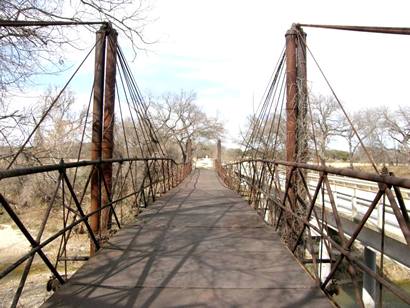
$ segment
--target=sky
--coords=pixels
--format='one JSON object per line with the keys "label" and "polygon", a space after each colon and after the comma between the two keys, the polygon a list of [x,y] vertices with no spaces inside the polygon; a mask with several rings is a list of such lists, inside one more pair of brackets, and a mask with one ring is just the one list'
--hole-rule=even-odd
{"label": "sky", "polygon": [[[284,45],[286,32],[294,22],[298,23],[409,27],[410,2],[406,1],[267,1],[260,0],[248,1],[211,0],[204,1],[180,0],[158,0],[153,2],[150,14],[156,20],[146,27],[145,35],[159,42],[148,47],[150,51],[139,55],[135,64],[135,73],[142,89],[151,91],[155,94],[182,89],[196,91],[199,103],[209,115],[219,117],[227,127],[226,143],[233,143],[237,138],[241,129],[245,129],[246,118],[258,105]],[[352,111],[361,108],[383,105],[409,104],[409,99],[410,37],[404,36],[346,32],[320,29],[306,28],[307,43],[348,111]],[[313,62],[308,58],[308,82],[313,92],[328,95],[329,91]]]}
{"label": "sky", "polygon": [[[143,92],[159,96],[166,92],[193,91],[197,93],[197,102],[208,115],[218,117],[224,124],[227,131],[223,143],[233,147],[240,131],[245,129],[246,119],[258,105],[285,43],[285,32],[295,23],[410,27],[409,15],[410,5],[409,1],[328,1],[318,1],[210,0],[154,0],[149,2],[151,8],[146,13],[149,20],[144,32],[144,39],[156,42],[142,48],[132,66],[136,79]],[[382,105],[395,106],[399,104],[405,105],[409,103],[410,37],[405,36],[344,32],[332,30],[305,28],[307,43],[348,111]],[[308,83],[314,93],[327,95],[329,91],[312,61],[308,58]],[[85,91],[84,82],[88,77],[93,65],[91,61],[74,84],[80,88],[78,96],[85,99],[89,96],[89,90]],[[78,54],[85,54],[84,50],[71,55],[71,59],[79,59]],[[120,35],[119,44],[127,45],[123,40]],[[86,38],[92,42],[94,37]]]}

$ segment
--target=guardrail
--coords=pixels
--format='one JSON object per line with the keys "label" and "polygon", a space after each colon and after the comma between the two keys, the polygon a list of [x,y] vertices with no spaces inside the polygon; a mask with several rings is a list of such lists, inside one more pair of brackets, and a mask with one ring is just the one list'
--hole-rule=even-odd
{"label": "guardrail", "polygon": [[[361,218],[366,212],[369,205],[378,191],[378,187],[377,183],[334,175],[328,175],[328,179],[333,191],[336,206],[341,215],[353,221]],[[388,236],[405,243],[405,241],[398,222],[388,199],[386,202],[386,219],[385,231]],[[379,206],[377,211],[373,211],[366,224],[366,226],[376,231],[380,231],[382,227],[383,212]],[[313,173],[307,173],[306,177],[308,186],[312,194],[315,188],[315,184],[318,180],[317,174]],[[401,189],[402,197],[407,209],[408,216],[410,216],[409,199],[408,197],[410,192],[408,189]],[[279,173],[280,183],[284,186],[286,182],[286,171],[282,169]],[[325,207],[331,209],[329,197],[325,193]]]}
{"label": "guardrail", "polygon": [[[408,213],[401,190],[410,188],[410,179],[396,177],[387,173],[380,175],[349,169],[344,169],[281,161],[248,159],[238,162],[222,165],[216,161],[216,170],[226,185],[242,194],[262,217],[276,228],[282,239],[295,256],[304,264],[308,271],[326,293],[330,296],[335,292],[334,286],[336,274],[350,277],[355,290],[356,300],[359,305],[364,306],[358,281],[358,273],[363,272],[380,284],[381,291],[384,286],[406,304],[410,304],[410,294],[387,279],[383,273],[386,235],[386,224],[387,202],[396,220],[404,242],[403,246],[410,254],[410,222]],[[329,175],[336,175],[373,182],[379,187],[372,199],[359,201],[366,203],[365,210],[361,215],[356,217],[356,223],[353,230],[347,231],[342,222],[343,218],[337,205],[333,188],[329,179]],[[370,221],[373,212],[381,212],[380,231],[380,262],[378,271],[370,267],[355,252],[355,244],[359,243],[358,239],[364,231],[366,223]],[[331,264],[331,270],[324,276],[322,272],[323,264]],[[329,256],[325,258],[325,254],[318,251],[325,249],[329,252]],[[308,173],[317,173],[317,177],[306,177]],[[281,177],[284,171],[286,175],[284,186]],[[314,241],[313,237],[320,237],[319,244]],[[382,302],[382,291],[378,301]],[[330,227],[337,231],[331,232]]]}
{"label": "guardrail", "polygon": [[[17,306],[33,262],[34,256],[38,255],[53,275],[47,284],[47,289],[53,289],[66,282],[67,274],[67,262],[88,260],[88,256],[67,256],[67,245],[75,227],[81,224],[83,225],[93,246],[98,250],[112,231],[110,230],[121,228],[122,204],[127,201],[129,206],[138,215],[140,207],[145,207],[155,200],[157,196],[177,186],[191,171],[191,163],[183,164],[178,164],[171,158],[146,158],[112,159],[97,161],[82,161],[71,163],[66,163],[62,161],[58,164],[8,170],[0,170],[0,202],[10,219],[18,228],[30,244],[30,250],[10,264],[2,268],[0,274],[1,281],[25,262],[23,273],[15,292],[11,306]],[[9,181],[13,179],[27,179],[27,177],[46,174],[54,179],[55,185],[52,196],[48,202],[43,218],[37,230],[37,234],[33,236],[31,221],[23,221],[10,203],[7,194]],[[98,209],[87,213],[89,201],[87,196],[91,189],[90,184],[92,177],[97,175],[100,180],[98,195]],[[62,228],[52,234],[48,234],[48,238],[43,239],[46,227],[53,211],[57,210],[63,213]],[[44,253],[45,248],[57,239],[61,240],[53,261],[50,253]],[[107,183],[102,171],[108,165],[113,168],[114,175],[112,184]],[[107,224],[100,222],[96,228],[91,226],[90,219],[100,218],[105,210],[109,218]],[[76,186],[80,170],[84,169],[84,178],[81,184]],[[121,207],[121,215],[118,214],[117,207]],[[59,270],[62,266],[65,276]]]}

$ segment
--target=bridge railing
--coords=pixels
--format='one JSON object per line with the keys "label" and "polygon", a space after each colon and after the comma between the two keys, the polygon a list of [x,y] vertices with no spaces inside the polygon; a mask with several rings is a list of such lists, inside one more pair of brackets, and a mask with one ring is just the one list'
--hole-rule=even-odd
{"label": "bridge railing", "polygon": [[[333,195],[337,209],[340,215],[354,221],[360,219],[364,215],[367,210],[369,205],[378,191],[378,187],[377,183],[338,175],[333,175],[329,174],[327,178],[331,186]],[[366,223],[366,227],[380,232],[382,227],[383,213],[385,216],[385,231],[387,236],[405,242],[400,226],[395,216],[393,209],[390,204],[389,200],[385,200],[385,214],[381,209],[383,208],[378,206],[377,211],[373,211],[371,215]],[[313,194],[318,180],[318,172],[308,171],[306,174],[307,183],[311,193]],[[410,190],[406,189],[401,189],[402,197],[403,201],[406,205],[410,204]],[[279,171],[279,181],[284,188],[286,183],[286,170]],[[324,204],[326,209],[331,209],[331,205],[329,197],[325,192]],[[407,212],[410,216],[410,207],[407,205]]]}
{"label": "bridge railing", "polygon": [[[398,255],[395,260],[410,268],[409,254],[410,250],[410,223],[408,211],[401,190],[410,188],[410,179],[396,177],[388,173],[380,175],[355,170],[280,161],[251,159],[222,165],[216,161],[216,170],[226,185],[242,194],[265,221],[274,226],[287,246],[300,261],[325,292],[331,297],[337,290],[337,281],[350,279],[354,287],[357,304],[363,304],[360,273],[378,284],[376,301],[383,302],[384,287],[405,303],[410,304],[410,294],[386,277],[384,273],[387,258]],[[345,180],[351,179],[367,181],[378,188],[371,198],[361,200],[365,210],[353,220],[346,219],[337,203],[334,187],[328,178],[333,176],[343,176]],[[400,241],[389,238],[386,232],[386,214],[393,215],[401,232]],[[370,264],[362,257],[361,250],[368,248],[378,253],[378,265]],[[368,228],[372,215],[376,212],[381,217],[377,232]],[[376,263],[376,256],[372,262]]]}
{"label": "bridge railing", "polygon": [[[38,255],[44,264],[52,274],[47,284],[47,290],[54,289],[65,282],[67,277],[72,273],[72,262],[88,260],[89,256],[79,256],[87,242],[98,250],[112,233],[121,228],[122,224],[133,218],[159,196],[176,186],[191,172],[191,163],[179,164],[168,158],[155,157],[145,158],[109,159],[98,161],[61,162],[57,164],[7,170],[0,170],[0,203],[8,216],[5,221],[19,229],[26,239],[30,247],[28,251],[3,264],[0,273],[0,281],[17,273],[22,273],[19,284],[14,286],[15,293],[10,305],[16,307],[33,264],[34,257]],[[32,204],[21,210],[13,206],[15,193],[10,191],[15,181],[27,182],[29,177],[44,176],[43,180],[37,181],[37,185],[54,185],[53,192],[48,198],[46,204],[36,204],[33,199]],[[98,196],[98,209],[89,211],[92,177],[96,175],[100,178]],[[111,167],[114,175],[109,183],[105,180],[103,170],[107,165]],[[70,243],[82,241],[82,245],[76,243],[75,247],[80,249],[69,249]],[[39,218],[36,214],[40,209],[44,210],[43,216]],[[96,219],[97,225],[92,225],[92,219]],[[83,232],[77,232],[82,226]],[[105,214],[106,223],[102,220]],[[77,234],[82,233],[83,237]]]}

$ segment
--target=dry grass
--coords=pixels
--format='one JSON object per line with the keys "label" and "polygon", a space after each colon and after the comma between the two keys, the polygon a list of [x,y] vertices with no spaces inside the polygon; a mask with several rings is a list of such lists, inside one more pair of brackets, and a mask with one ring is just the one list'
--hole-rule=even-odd
{"label": "dry grass", "polygon": [[[401,164],[397,166],[387,165],[386,166],[389,172],[393,172],[396,176],[410,178],[410,165],[408,164]],[[355,163],[354,165],[354,169],[355,169],[367,172],[374,173],[375,171],[372,165],[368,163]],[[335,161],[337,162],[331,162],[326,165],[331,166],[337,168],[349,168],[350,164],[347,162],[341,162]],[[382,164],[377,165],[377,166],[379,170],[382,170],[383,166],[383,164]]]}

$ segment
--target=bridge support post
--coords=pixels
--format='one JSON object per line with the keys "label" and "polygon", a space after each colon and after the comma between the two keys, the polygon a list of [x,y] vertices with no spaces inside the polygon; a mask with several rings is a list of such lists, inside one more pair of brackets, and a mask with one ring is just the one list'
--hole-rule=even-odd
{"label": "bridge support post", "polygon": [[[366,272],[363,272],[363,283],[362,296],[363,302],[366,308],[371,308],[376,307],[376,303],[378,302],[378,289],[376,280]],[[364,261],[365,265],[371,269],[375,274],[377,270],[376,261],[376,253],[365,245],[364,250]]]}
{"label": "bridge support post", "polygon": [[[102,26],[96,34],[95,61],[95,73],[93,91],[94,95],[93,104],[92,134],[91,155],[91,159],[101,161],[102,157],[102,138],[103,128],[102,124],[103,120],[103,99],[104,83],[105,61],[106,35],[106,26]],[[94,169],[91,180],[91,190],[90,213],[101,208],[101,180],[102,176],[99,167]],[[98,212],[90,217],[90,224],[93,234],[97,237],[100,231],[100,219],[101,213]],[[94,255],[96,251],[95,244],[90,240],[90,255]]]}
{"label": "bridge support post", "polygon": [[[308,151],[306,131],[307,98],[306,71],[306,52],[305,41],[306,35],[301,28],[293,24],[291,29],[287,31],[286,36],[286,92],[287,96],[286,107],[286,160],[289,162],[302,162],[306,161]],[[289,180],[288,198],[291,209],[303,218],[306,214],[306,209],[302,205],[297,203],[297,196],[303,197],[304,193],[302,189],[298,187],[300,180],[297,172],[291,173],[291,167],[287,167],[287,180]],[[298,243],[295,243],[297,236],[294,236],[291,229],[298,231],[303,228],[303,224],[285,213],[284,218],[286,222],[284,226],[291,226],[284,236],[286,237],[290,247],[294,247]],[[292,179],[288,178],[292,175]]]}
{"label": "bridge support post", "polygon": [[[116,70],[117,48],[117,33],[114,29],[110,28],[107,32],[106,60],[104,102],[104,121],[102,145],[102,159],[110,159],[113,157],[114,141],[114,122],[115,92]],[[102,165],[102,171],[105,187],[104,192],[102,195],[102,205],[106,204],[112,200],[112,163],[106,163]],[[109,207],[102,210],[101,217],[101,230],[104,231],[110,228],[112,216],[111,207]]]}
{"label": "bridge support post", "polygon": [[[296,159],[297,143],[296,137],[297,123],[297,110],[298,112],[297,103],[297,77],[296,50],[297,46],[296,42],[297,38],[297,30],[293,26],[286,34],[286,91],[287,95],[286,108],[286,160],[293,163]],[[289,176],[290,169],[288,167],[287,175]]]}
{"label": "bridge support post", "polygon": [[307,133],[307,126],[308,128],[307,117],[308,106],[307,104],[308,100],[307,79],[306,54],[306,34],[301,28],[297,28],[298,33],[297,46],[297,109],[298,107],[297,116],[297,127],[296,131],[297,137],[297,147],[296,160],[299,162],[306,162],[309,153]]}

